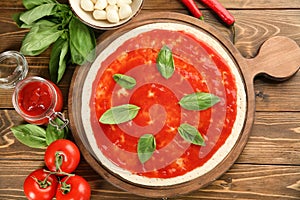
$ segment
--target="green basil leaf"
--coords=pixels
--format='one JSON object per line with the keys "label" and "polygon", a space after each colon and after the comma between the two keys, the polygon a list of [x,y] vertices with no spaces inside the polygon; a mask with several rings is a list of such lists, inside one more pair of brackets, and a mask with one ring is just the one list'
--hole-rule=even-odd
{"label": "green basil leaf", "polygon": [[50,57],[49,66],[49,71],[51,79],[53,82],[58,83],[61,79],[65,71],[68,58],[68,40],[61,37],[54,43],[54,44],[52,48]]}
{"label": "green basil leaf", "polygon": [[151,134],[146,134],[142,136],[141,136],[138,142],[137,149],[138,157],[141,163],[143,163],[143,164],[150,159],[154,152],[156,148],[156,142],[155,137]]}
{"label": "green basil leaf", "polygon": [[21,17],[22,13],[16,13],[12,15],[12,18],[19,28],[20,27],[24,24],[20,19],[20,15]]}
{"label": "green basil leaf", "polygon": [[63,45],[61,51],[59,59],[59,65],[58,72],[57,83],[61,80],[65,72],[67,64],[68,59],[69,60],[68,56],[69,44],[67,40]]}
{"label": "green basil leaf", "polygon": [[26,35],[22,43],[22,46],[20,51],[25,55],[34,56],[38,55],[44,51],[53,43],[63,34],[64,30],[59,30],[59,25],[54,26],[52,27],[35,25],[31,28],[30,32]]}
{"label": "green basil leaf", "polygon": [[136,85],[136,81],[133,77],[121,74],[115,74],[114,73],[113,78],[116,82],[118,84],[122,87],[126,89],[131,89]]}
{"label": "green basil leaf", "polygon": [[43,148],[47,146],[46,139],[46,131],[42,128],[36,125],[28,124],[24,125],[20,125],[15,127],[10,128],[16,138],[22,143],[30,147],[35,148]]}
{"label": "green basil leaf", "polygon": [[204,110],[211,107],[220,101],[219,97],[209,93],[200,92],[196,92],[196,93],[189,94],[183,97],[179,102],[180,106],[188,110],[198,110],[196,111]]}
{"label": "green basil leaf", "polygon": [[57,26],[57,24],[49,20],[41,19],[42,20],[38,20],[38,21],[33,23],[29,25],[28,25],[24,23],[19,27],[22,28],[31,28],[35,26],[38,27],[38,30],[47,28],[51,28],[55,26],[56,24]]}
{"label": "green basil leaf", "polygon": [[181,124],[179,128],[178,127],[178,131],[181,137],[188,142],[189,142],[196,145],[205,146],[205,142],[202,136],[196,128],[190,125],[185,123],[186,124]]}
{"label": "green basil leaf", "polygon": [[157,61],[157,67],[160,73],[164,78],[169,79],[173,74],[175,70],[174,61],[173,56],[171,51],[167,46],[163,46],[158,54]]}
{"label": "green basil leaf", "polygon": [[73,16],[69,24],[70,45],[71,57],[72,62],[81,65],[88,61],[90,62],[93,61],[96,55],[95,52],[96,43],[95,36],[92,30],[87,26],[80,21],[77,17]]}
{"label": "green basil leaf", "polygon": [[140,107],[130,104],[126,104],[114,107],[113,107],[109,109],[105,112],[103,114],[100,118],[99,121],[104,124],[118,124],[129,121],[135,118],[139,111]]}
{"label": "green basil leaf", "polygon": [[29,25],[38,20],[46,16],[49,16],[53,14],[54,7],[57,5],[53,3],[49,4],[43,4],[25,12],[20,15],[20,20]]}
{"label": "green basil leaf", "polygon": [[29,10],[37,6],[44,4],[53,3],[58,3],[54,0],[23,0],[23,4],[25,8]]}
{"label": "green basil leaf", "polygon": [[[55,127],[50,124],[48,124],[46,130],[46,141],[47,145],[49,145],[54,141],[59,139],[63,139],[67,138],[69,130],[68,127],[62,128],[64,129],[59,130]],[[63,125],[64,123],[63,121],[58,118],[56,118],[55,121],[55,123],[59,125]]]}

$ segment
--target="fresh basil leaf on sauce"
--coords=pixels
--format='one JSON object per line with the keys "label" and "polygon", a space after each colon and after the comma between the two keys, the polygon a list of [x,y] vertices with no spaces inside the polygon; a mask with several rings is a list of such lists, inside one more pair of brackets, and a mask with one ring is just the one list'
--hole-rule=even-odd
{"label": "fresh basil leaf on sauce", "polygon": [[138,142],[137,149],[138,157],[141,163],[143,163],[143,164],[150,159],[154,152],[156,148],[156,142],[155,137],[151,134],[146,134],[142,136],[141,136]]}
{"label": "fresh basil leaf on sauce", "polygon": [[193,126],[190,125],[186,123],[183,124],[182,123],[178,129],[178,131],[181,137],[188,142],[189,142],[196,145],[205,146],[205,142],[202,136],[198,130]]}
{"label": "fresh basil leaf on sauce", "polygon": [[157,65],[157,67],[160,73],[164,78],[169,79],[173,74],[175,70],[174,61],[173,57],[172,52],[167,46],[163,46],[158,54],[157,61],[156,59]]}
{"label": "fresh basil leaf on sauce", "polygon": [[[46,141],[47,145],[49,145],[54,141],[60,139],[66,139],[68,135],[69,130],[67,126],[64,128],[59,130],[55,127],[50,124],[48,124],[46,130]],[[56,118],[55,121],[58,125],[63,125],[64,123],[63,121],[58,118]]]}
{"label": "fresh basil leaf on sauce", "polygon": [[183,97],[179,102],[180,106],[188,110],[198,110],[196,111],[204,110],[211,107],[220,101],[220,98],[214,95],[209,93],[199,92],[194,92],[196,93],[189,94]]}
{"label": "fresh basil leaf on sauce", "polygon": [[135,118],[139,111],[140,107],[130,104],[125,104],[119,106],[113,107],[109,109],[105,112],[103,114],[100,118],[99,121],[104,124],[121,124],[121,123],[129,121]]}
{"label": "fresh basil leaf on sauce", "polygon": [[42,128],[36,125],[30,124],[24,124],[26,125],[21,125],[14,127],[11,128],[11,130],[16,138],[22,143],[27,146],[34,148],[42,148],[47,147],[46,138],[46,131]]}
{"label": "fresh basil leaf on sauce", "polygon": [[116,82],[118,84],[122,87],[126,89],[131,89],[136,85],[136,81],[133,77],[121,74],[115,74],[114,73],[113,78]]}

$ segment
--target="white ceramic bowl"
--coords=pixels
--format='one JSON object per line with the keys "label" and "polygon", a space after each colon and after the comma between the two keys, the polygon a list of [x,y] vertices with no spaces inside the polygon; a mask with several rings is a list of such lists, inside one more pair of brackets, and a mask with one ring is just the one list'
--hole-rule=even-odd
{"label": "white ceramic bowl", "polygon": [[96,29],[107,30],[114,29],[118,28],[123,25],[127,22],[131,20],[132,18],[138,14],[141,9],[143,4],[143,0],[132,0],[131,9],[132,7],[132,12],[131,16],[125,19],[121,20],[117,23],[111,23],[106,20],[95,20],[93,17],[92,12],[89,12],[85,11],[82,9],[80,4],[81,0],[69,0],[69,3],[73,11],[80,20],[87,25]]}

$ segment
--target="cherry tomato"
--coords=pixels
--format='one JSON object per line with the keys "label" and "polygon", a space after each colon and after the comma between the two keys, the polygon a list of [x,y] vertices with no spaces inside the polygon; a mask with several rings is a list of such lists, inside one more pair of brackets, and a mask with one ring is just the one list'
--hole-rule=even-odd
{"label": "cherry tomato", "polygon": [[57,189],[58,181],[55,175],[51,174],[50,176],[49,172],[44,171],[44,169],[39,169],[32,172],[32,173],[28,175],[24,182],[23,188],[26,196],[29,200],[52,200],[56,193]]}
{"label": "cherry tomato", "polygon": [[76,169],[79,163],[80,159],[80,152],[78,148],[72,141],[64,139],[60,139],[51,143],[47,148],[45,152],[44,160],[46,165],[50,171],[56,172],[60,172],[71,173]]}
{"label": "cherry tomato", "polygon": [[69,176],[64,177],[59,183],[57,188],[56,197],[57,200],[89,200],[91,195],[91,191],[90,186],[86,180],[82,177],[77,175],[75,175],[68,177]]}

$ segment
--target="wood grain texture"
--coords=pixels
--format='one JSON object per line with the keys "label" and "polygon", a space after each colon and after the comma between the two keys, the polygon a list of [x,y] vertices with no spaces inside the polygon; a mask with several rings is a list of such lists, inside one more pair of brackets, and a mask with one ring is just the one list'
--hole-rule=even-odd
{"label": "wood grain texture", "polygon": [[[282,0],[275,0],[271,1],[267,0],[261,0],[253,1],[251,0],[237,1],[219,0],[226,8],[231,9],[263,9],[265,8],[270,9],[291,8],[300,8],[299,1],[297,0],[288,0],[290,1]],[[167,0],[163,1],[157,0],[145,0],[144,7],[144,9],[149,9],[154,10],[158,8],[161,9],[171,10],[174,9],[182,9],[182,5],[179,0]],[[10,9],[13,8],[23,8],[22,4],[20,0],[5,0],[1,1],[1,7]],[[58,0],[58,2],[63,3],[68,3],[68,0]],[[206,8],[201,4],[198,0],[197,5],[201,8]]]}
{"label": "wood grain texture", "polygon": [[[279,82],[271,81],[261,77],[256,79],[254,83],[254,89],[256,97],[256,111],[300,111],[300,103],[299,99],[300,93],[300,72],[299,72],[289,80],[283,82]],[[59,85],[60,89],[62,90],[65,102],[64,103],[66,108],[66,101],[68,94],[69,87],[68,84],[71,80],[72,75],[75,67],[69,67],[68,70]],[[11,96],[14,90],[8,90],[0,89],[0,108],[12,109]],[[47,66],[39,67],[30,66],[29,75],[39,75],[44,77],[49,78]],[[39,62],[38,61],[37,57],[35,62]]]}
{"label": "wood grain texture", "polygon": [[[97,162],[89,153],[85,147],[80,135],[84,133],[83,123],[80,116],[82,104],[81,103],[81,92],[73,91],[76,89],[81,90],[85,81],[86,74],[92,65],[87,64],[84,68],[78,68],[74,74],[71,84],[69,99],[69,105],[68,109],[70,114],[70,123],[73,133],[74,138],[89,164],[93,165],[95,170],[101,175],[106,177],[106,180],[118,186],[135,194],[151,197],[175,196],[179,194],[184,194],[202,187],[214,180],[226,171],[235,161],[240,154],[247,141],[250,130],[252,125],[254,109],[253,101],[254,97],[253,86],[253,77],[243,74],[245,82],[245,93],[248,98],[246,104],[247,109],[245,111],[246,119],[244,122],[243,128],[234,146],[230,151],[218,165],[208,172],[192,180],[180,184],[180,186],[176,185],[157,187],[143,187],[131,184],[115,175]],[[105,50],[106,46],[119,37],[131,30],[141,26],[159,22],[183,24],[187,26],[200,28],[210,34],[210,36],[225,46],[237,63],[240,68],[236,70],[243,70],[247,68],[246,62],[242,59],[238,60],[240,56],[239,52],[235,49],[231,42],[224,38],[218,31],[207,24],[195,18],[173,12],[158,12],[152,13],[141,14],[124,27],[116,30],[110,31],[100,37],[96,52],[101,52]],[[264,49],[260,55],[267,53],[268,49]],[[247,70],[247,74],[255,75],[252,71]],[[287,76],[284,74],[278,73],[282,76]],[[164,19],[160,17],[164,15]]]}
{"label": "wood grain texture", "polygon": [[[299,199],[299,193],[300,168],[299,156],[300,148],[300,116],[295,112],[257,112],[254,126],[247,144],[239,159],[231,169],[221,177],[209,186],[205,188],[180,197],[172,198],[180,200],[187,199],[279,199]],[[39,168],[44,167],[43,159],[44,151],[26,147],[17,141],[9,130],[9,127],[19,124],[21,120],[19,116],[12,110],[1,111],[1,141],[7,141],[0,145],[0,199],[25,199],[22,190],[22,184],[26,176],[33,170]],[[92,199],[116,199],[116,195],[120,199],[148,199],[133,195],[112,186],[104,180],[83,160],[76,171],[76,173],[85,177],[91,185],[93,193]]]}
{"label": "wood grain texture", "polygon": [[[249,163],[260,164],[279,164],[300,165],[299,153],[300,151],[300,115],[296,112],[256,112],[254,124],[248,141],[244,150],[236,163],[245,164]],[[28,160],[33,159],[42,160],[43,149],[34,149],[27,147],[14,138],[13,134],[10,130],[11,127],[24,123],[25,123],[17,113],[13,110],[2,110],[0,112],[0,159],[19,160],[17,159]],[[65,111],[64,114],[68,115]]]}
{"label": "wood grain texture", "polygon": [[[274,166],[270,165],[239,164],[235,164],[230,170],[207,187],[183,196],[180,196],[170,199],[179,200],[212,199],[217,200],[222,200],[226,199],[230,200],[243,199],[269,199],[284,200],[299,199],[299,189],[300,166],[292,166],[278,165]],[[0,199],[8,199],[13,200],[26,199],[23,194],[22,187],[23,182],[27,175],[34,169],[43,168],[43,161],[10,161],[8,162],[0,160],[0,182],[1,186],[0,191]],[[75,172],[75,173],[84,177],[90,183],[92,191],[92,199],[111,200],[119,199],[138,200],[145,200],[150,198],[142,197],[130,194],[113,186],[107,182],[92,170],[83,160]]]}

